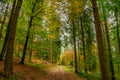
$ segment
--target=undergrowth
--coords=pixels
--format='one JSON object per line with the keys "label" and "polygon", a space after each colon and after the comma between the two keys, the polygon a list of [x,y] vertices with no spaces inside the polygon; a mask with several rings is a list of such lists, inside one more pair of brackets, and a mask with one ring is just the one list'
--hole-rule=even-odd
{"label": "undergrowth", "polygon": [[28,65],[35,67],[41,70],[45,70],[49,68],[48,67],[46,64],[41,63],[37,64],[33,63],[28,63]]}
{"label": "undergrowth", "polygon": [[88,80],[101,80],[100,74],[98,73],[94,73],[92,74],[88,73],[80,72],[77,74],[87,79]]}
{"label": "undergrowth", "polygon": [[65,65],[64,70],[68,72],[73,72],[73,70],[67,66],[66,67]]}

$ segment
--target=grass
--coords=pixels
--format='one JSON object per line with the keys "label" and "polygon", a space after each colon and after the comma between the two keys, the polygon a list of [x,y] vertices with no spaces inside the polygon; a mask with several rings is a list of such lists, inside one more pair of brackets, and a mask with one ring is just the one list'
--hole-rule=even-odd
{"label": "grass", "polygon": [[[100,80],[100,74],[98,73],[89,73],[79,72],[78,75],[88,80]],[[70,72],[74,72],[74,69],[70,68],[72,67],[66,66],[64,68],[65,71]]]}
{"label": "grass", "polygon": [[65,65],[64,70],[68,72],[73,72],[73,68],[72,70],[69,66],[66,66]]}
{"label": "grass", "polygon": [[[100,75],[100,73],[88,73],[80,72],[77,74],[81,77],[85,78],[87,80],[101,80]],[[74,72],[74,69],[70,68],[72,67],[66,66],[64,68],[65,71],[70,72]]]}
{"label": "grass", "polygon": [[77,74],[87,79],[88,80],[101,80],[100,75],[99,73],[86,73],[80,72]]}
{"label": "grass", "polygon": [[[88,80],[101,80],[100,75],[100,73],[90,73],[78,72],[78,75],[87,79]],[[65,71],[70,72],[74,72],[74,69],[70,68],[72,67],[66,66],[64,68]]]}

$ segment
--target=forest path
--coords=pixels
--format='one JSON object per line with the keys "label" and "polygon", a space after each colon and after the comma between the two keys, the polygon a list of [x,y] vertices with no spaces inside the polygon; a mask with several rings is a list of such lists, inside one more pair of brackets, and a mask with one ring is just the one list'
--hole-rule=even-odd
{"label": "forest path", "polygon": [[[49,69],[45,70],[43,69],[41,67],[41,69],[34,66],[26,65],[20,65],[17,61],[19,60],[16,60],[16,62],[14,62],[14,72],[17,78],[17,80],[87,80],[79,76],[75,73],[70,70],[72,69],[65,66],[53,65],[49,66]],[[3,71],[4,62],[0,62],[0,72],[4,72]],[[0,80],[3,80],[3,78],[0,74]],[[48,67],[44,68],[46,69]]]}
{"label": "forest path", "polygon": [[82,78],[81,78],[76,74],[72,72],[69,72],[64,70],[65,66],[55,66],[57,67],[53,67],[51,71],[49,71],[47,75],[43,76],[44,77],[37,79],[40,80],[86,80]]}

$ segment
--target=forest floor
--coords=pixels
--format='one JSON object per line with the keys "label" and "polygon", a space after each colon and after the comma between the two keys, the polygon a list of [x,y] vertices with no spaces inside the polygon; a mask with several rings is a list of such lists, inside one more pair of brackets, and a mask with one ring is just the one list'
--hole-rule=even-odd
{"label": "forest floor", "polygon": [[[66,66],[54,65],[48,64],[50,65],[46,64],[45,65],[40,63],[39,65],[37,64],[29,64],[21,65],[17,62],[19,60],[17,60],[15,61],[14,62],[14,69],[15,77],[17,77],[17,79],[9,79],[12,80],[85,80],[85,79],[79,76],[73,72],[72,71],[68,71],[64,68],[66,68]],[[0,72],[3,72],[3,67],[4,63],[2,62],[0,62]],[[4,77],[0,76],[0,80],[3,80],[3,78]]]}
{"label": "forest floor", "polygon": [[81,78],[76,74],[72,72],[65,71],[64,68],[66,66],[58,66],[54,67],[51,71],[50,70],[48,74],[44,76],[40,79],[37,80],[86,80],[82,78]]}

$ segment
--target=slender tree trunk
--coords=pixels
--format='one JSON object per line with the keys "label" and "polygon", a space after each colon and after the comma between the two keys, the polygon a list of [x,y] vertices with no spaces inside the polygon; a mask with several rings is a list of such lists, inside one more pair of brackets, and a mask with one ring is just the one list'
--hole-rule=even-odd
{"label": "slender tree trunk", "polygon": [[92,5],[93,9],[94,19],[95,27],[97,42],[98,46],[98,50],[100,63],[100,67],[101,75],[102,79],[100,80],[109,80],[108,73],[107,65],[105,52],[105,48],[103,38],[103,36],[100,23],[100,19],[98,10],[97,5],[97,1],[95,0],[91,0]]}
{"label": "slender tree trunk", "polygon": [[23,53],[20,63],[21,64],[23,64],[24,66],[24,64],[26,53],[27,46],[30,34],[30,32],[32,25],[33,17],[30,18],[29,26],[26,38],[24,46]]}
{"label": "slender tree trunk", "polygon": [[86,60],[88,67],[88,71],[91,72],[93,67],[91,66],[94,64],[93,59],[92,48],[91,47],[93,38],[92,35],[93,35],[92,31],[93,31],[91,26],[88,26],[87,32],[85,33],[87,33],[86,44],[87,44],[86,47],[86,52],[87,56],[86,54],[87,59]]}
{"label": "slender tree trunk", "polygon": [[91,35],[92,34],[88,32],[87,45],[86,49],[87,57],[87,62],[86,60],[88,67],[88,71],[91,72],[92,70],[92,63],[93,65],[92,59],[93,55],[91,49],[91,45],[92,43],[90,39],[91,37],[92,39]]}
{"label": "slender tree trunk", "polygon": [[86,70],[83,70],[87,73],[86,59],[85,48],[85,47],[84,34],[83,26],[82,17],[80,17],[81,30],[82,38],[82,43],[83,49],[84,61],[84,69]]}
{"label": "slender tree trunk", "polygon": [[2,34],[3,28],[5,24],[6,18],[8,13],[9,3],[7,3],[6,9],[4,15],[3,21],[0,28],[0,40],[2,38]]}
{"label": "slender tree trunk", "polygon": [[104,18],[104,22],[105,24],[104,23],[106,33],[106,37],[107,41],[108,49],[109,61],[111,74],[111,80],[115,80],[115,76],[113,63],[112,58],[111,48],[111,44],[110,40],[108,27],[107,22],[106,14],[105,9],[103,4],[103,0],[102,2],[102,9]]}
{"label": "slender tree trunk", "polygon": [[75,62],[75,72],[78,73],[78,67],[77,58],[76,45],[76,28],[74,18],[74,14],[73,17],[72,21],[73,27],[73,35],[74,47],[74,56],[75,60],[74,58]]}
{"label": "slender tree trunk", "polygon": [[9,36],[8,37],[9,33],[10,30],[9,30],[13,19],[12,18],[15,7],[16,3],[16,0],[14,0],[12,7],[12,9],[10,17],[8,24],[8,25],[5,37],[2,48],[0,56],[0,61],[3,61],[3,58],[6,50],[8,38]]}
{"label": "slender tree trunk", "polygon": [[73,56],[72,49],[70,49],[70,59],[71,65],[73,68]]}
{"label": "slender tree trunk", "polygon": [[78,60],[78,69],[80,72],[80,50],[79,39],[78,40],[78,44],[77,42],[78,46],[77,44],[78,48],[78,57],[77,55],[78,59],[77,62]]}
{"label": "slender tree trunk", "polygon": [[15,10],[14,10],[12,19],[13,19],[10,26],[9,31],[7,48],[5,58],[4,68],[5,76],[5,80],[8,80],[12,75],[13,77],[13,55],[14,41],[16,32],[16,28],[19,14],[22,4],[23,0],[18,0],[17,4],[16,5]]}
{"label": "slender tree trunk", "polygon": [[49,50],[50,56],[49,54],[50,58],[49,56],[50,63],[52,63],[52,46],[51,48],[52,42],[50,37],[49,42],[50,42],[49,46]]}
{"label": "slender tree trunk", "polygon": [[20,44],[18,44],[18,46],[17,57],[20,57]]}
{"label": "slender tree trunk", "polygon": [[108,47],[108,51],[109,59],[110,66],[110,70],[112,74],[112,78],[110,79],[114,80],[115,80],[115,79],[114,66],[113,65],[112,58],[111,47],[111,43],[110,45],[111,41],[110,43],[109,33],[106,20],[105,21],[105,25],[106,35]]}
{"label": "slender tree trunk", "polygon": [[120,54],[120,37],[119,33],[120,35],[119,31],[119,27],[118,16],[118,9],[119,8],[115,7],[115,15],[116,23],[117,33],[118,45],[118,72],[120,72],[120,64],[119,66],[120,62],[119,64]]}
{"label": "slender tree trunk", "polygon": [[33,38],[33,34],[32,37],[30,41],[30,49],[29,60],[30,64],[32,61],[32,48]]}
{"label": "slender tree trunk", "polygon": [[32,61],[32,49],[30,49],[29,60],[30,64]]}
{"label": "slender tree trunk", "polygon": [[[32,22],[34,18],[33,16],[34,15],[30,16],[30,20],[29,25],[27,32],[27,34],[24,46],[23,53],[20,63],[21,64],[25,65],[24,64],[26,54],[26,50],[27,48],[28,42],[30,35],[30,31],[32,26]],[[33,14],[35,9],[35,7],[37,3],[35,2],[32,9],[31,14]],[[36,1],[37,1],[38,0],[36,0]]]}
{"label": "slender tree trunk", "polygon": [[50,54],[49,57],[50,55],[49,59],[52,64],[53,64],[53,50],[52,43],[53,45],[52,38],[50,38],[49,41],[50,42],[49,51]]}

